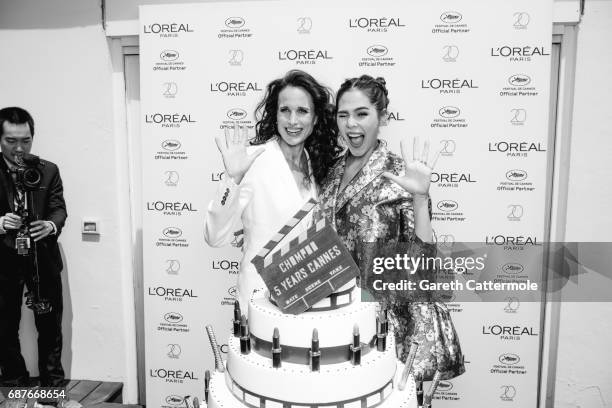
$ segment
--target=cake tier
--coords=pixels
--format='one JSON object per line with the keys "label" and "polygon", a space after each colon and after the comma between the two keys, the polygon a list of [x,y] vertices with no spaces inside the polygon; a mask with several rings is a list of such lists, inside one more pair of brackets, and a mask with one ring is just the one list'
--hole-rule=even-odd
{"label": "cake tier", "polygon": [[315,311],[296,315],[284,314],[270,302],[263,291],[255,291],[249,303],[249,315],[248,323],[251,336],[258,342],[271,342],[274,328],[279,328],[281,347],[287,346],[307,350],[311,347],[313,329],[317,328],[319,335],[320,348],[347,346],[353,341],[353,328],[356,323],[359,328],[361,341],[368,344],[376,334],[376,303],[360,302],[360,288],[354,288],[352,294],[353,302],[345,307],[326,311]]}
{"label": "cake tier", "polygon": [[[294,398],[283,400],[276,398],[270,398],[252,393],[236,385],[226,370],[225,374],[216,372],[211,377],[208,408],[243,408],[247,407],[256,408],[312,408],[320,391],[313,387],[310,382],[310,374],[305,376],[289,390],[289,394],[294,395],[291,390],[299,391],[300,389],[308,392],[310,400],[305,403],[299,402]],[[405,389],[401,392],[392,384],[396,384],[403,367],[398,361],[395,380],[386,384],[379,392],[369,393],[356,387],[347,377],[337,376],[328,379],[337,388],[343,388],[347,390],[352,390],[352,399],[332,401],[328,403],[314,405],[318,408],[417,408],[414,378],[410,375]]]}
{"label": "cake tier", "polygon": [[[340,401],[350,401],[362,398],[380,399],[391,391],[393,378],[396,370],[396,356],[393,335],[389,333],[385,352],[373,350],[362,356],[360,365],[353,365],[349,362],[321,365],[319,372],[312,372],[307,364],[295,364],[283,361],[281,367],[273,368],[271,359],[252,351],[248,354],[240,354],[240,340],[234,337],[230,338],[227,360],[227,370],[230,376],[228,385],[234,394],[242,399],[253,398],[261,398],[295,403],[310,404],[334,403]],[[322,359],[326,349],[321,348]],[[322,331],[323,337],[328,332]],[[347,341],[344,347],[349,348]]]}

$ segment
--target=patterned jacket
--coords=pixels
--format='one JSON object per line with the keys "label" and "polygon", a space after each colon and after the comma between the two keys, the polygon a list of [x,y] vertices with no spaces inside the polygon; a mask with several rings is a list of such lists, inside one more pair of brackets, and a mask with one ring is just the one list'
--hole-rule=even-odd
{"label": "patterned jacket", "polygon": [[[341,156],[330,170],[327,180],[322,184],[319,207],[314,218],[325,218],[336,227],[336,231],[360,268],[360,286],[364,289],[370,288],[373,281],[384,275],[385,280],[396,281],[401,277],[411,277],[404,271],[386,271],[381,275],[372,274],[373,260],[378,257],[393,257],[397,254],[407,254],[412,257],[434,257],[436,253],[436,244],[426,243],[419,239],[414,232],[413,200],[411,194],[381,174],[386,171],[399,175],[404,173],[404,164],[402,159],[388,150],[384,142],[380,142],[365,165],[343,191],[338,191],[344,173],[347,155]],[[463,357],[457,336],[448,311],[444,304],[423,299],[415,301],[408,292],[397,292],[368,290],[367,293],[376,298],[391,314],[400,359],[405,362],[413,342],[420,343],[413,367],[415,378],[422,380],[431,380],[436,370],[441,371],[441,379],[452,378],[464,372]],[[435,271],[419,270],[411,279],[429,278],[434,279]]]}

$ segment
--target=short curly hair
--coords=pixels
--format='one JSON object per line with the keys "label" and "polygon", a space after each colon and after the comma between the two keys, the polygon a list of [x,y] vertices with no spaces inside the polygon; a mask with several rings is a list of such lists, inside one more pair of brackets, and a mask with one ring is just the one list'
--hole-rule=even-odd
{"label": "short curly hair", "polygon": [[280,92],[288,86],[298,87],[307,92],[312,99],[316,118],[312,133],[306,140],[304,146],[309,155],[315,181],[320,185],[323,181],[336,156],[340,153],[341,149],[338,143],[338,134],[332,92],[318,82],[309,74],[300,70],[291,70],[282,77],[269,83],[263,100],[258,105],[255,112],[257,120],[255,127],[257,136],[250,143],[254,145],[262,144],[274,137],[278,136],[277,122],[278,100]]}

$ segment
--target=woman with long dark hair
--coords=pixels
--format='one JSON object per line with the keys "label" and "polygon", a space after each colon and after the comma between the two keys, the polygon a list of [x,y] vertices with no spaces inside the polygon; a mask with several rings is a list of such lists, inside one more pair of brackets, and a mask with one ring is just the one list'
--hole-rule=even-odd
{"label": "woman with long dark hair", "polygon": [[[335,162],[322,186],[320,197],[321,206],[318,214],[334,224],[338,234],[360,268],[362,289],[371,289],[373,260],[377,257],[393,256],[398,253],[415,257],[432,257],[436,254],[430,217],[429,191],[431,174],[438,154],[430,154],[428,141],[421,145],[417,140],[410,150],[406,143],[402,143],[402,159],[387,149],[385,142],[378,139],[380,127],[387,122],[388,91],[384,79],[363,75],[344,81],[336,95],[338,132],[347,146],[346,152]],[[369,291],[389,312],[392,319],[400,359],[405,362],[412,347],[418,346],[412,372],[417,381],[432,380],[437,371],[440,379],[452,378],[464,372],[463,355],[448,311],[442,303],[420,300],[392,292],[380,293]]]}
{"label": "woman with long dark hair", "polygon": [[[216,198],[209,203],[205,226],[205,238],[208,244],[215,247],[230,244],[241,222],[244,232],[243,254],[238,281],[239,299],[242,311],[246,314],[248,301],[253,290],[266,286],[250,261],[283,224],[297,212],[308,199],[317,197],[319,186],[339,151],[331,92],[315,80],[311,75],[299,70],[291,70],[283,77],[272,81],[267,87],[265,97],[256,109],[256,137],[248,144],[246,129],[225,130],[225,137],[217,136],[215,140],[222,155],[225,168],[225,175]],[[305,219],[293,231],[289,239],[307,228],[309,219]]]}

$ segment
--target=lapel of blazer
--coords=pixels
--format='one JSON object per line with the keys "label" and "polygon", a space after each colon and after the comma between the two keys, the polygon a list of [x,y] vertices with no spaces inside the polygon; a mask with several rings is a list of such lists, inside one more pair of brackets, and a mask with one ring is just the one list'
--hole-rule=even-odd
{"label": "lapel of blazer", "polygon": [[385,168],[387,153],[387,149],[384,143],[380,141],[377,147],[371,155],[367,162],[350,182],[344,190],[338,193],[335,210],[338,211],[352,199],[357,196],[360,191],[383,173],[387,169]]}
{"label": "lapel of blazer", "polygon": [[8,205],[12,212],[16,211],[15,210],[14,205],[14,189],[10,174],[8,172],[8,167],[4,159],[0,153],[0,190],[5,192],[6,196],[6,200],[8,201]]}

